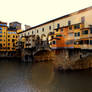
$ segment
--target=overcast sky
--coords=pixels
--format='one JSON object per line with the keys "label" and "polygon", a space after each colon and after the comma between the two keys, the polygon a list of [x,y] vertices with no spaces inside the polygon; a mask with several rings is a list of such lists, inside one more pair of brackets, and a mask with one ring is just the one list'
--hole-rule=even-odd
{"label": "overcast sky", "polygon": [[14,21],[18,21],[22,23],[23,25],[26,24],[31,25],[29,26],[34,26],[47,21],[61,16],[71,13],[76,11],[87,7],[92,6],[92,0],[0,0],[0,21],[9,22],[7,23]]}

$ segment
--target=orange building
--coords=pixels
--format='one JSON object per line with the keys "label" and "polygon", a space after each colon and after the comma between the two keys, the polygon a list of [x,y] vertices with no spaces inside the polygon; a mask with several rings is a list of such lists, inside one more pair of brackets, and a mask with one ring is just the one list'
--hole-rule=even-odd
{"label": "orange building", "polygon": [[50,40],[49,39],[50,43],[50,47],[53,49],[58,49],[67,48],[68,47],[67,40],[68,42],[67,36],[68,38],[68,27],[67,26],[65,27],[58,28],[54,30],[54,34],[49,36],[52,36],[49,38],[53,38]]}

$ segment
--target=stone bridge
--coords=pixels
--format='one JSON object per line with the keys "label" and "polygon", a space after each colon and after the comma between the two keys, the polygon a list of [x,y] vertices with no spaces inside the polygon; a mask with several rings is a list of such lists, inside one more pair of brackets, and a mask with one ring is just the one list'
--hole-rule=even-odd
{"label": "stone bridge", "polygon": [[23,48],[21,52],[22,61],[27,62],[40,61],[52,60],[51,59],[51,53],[52,53],[48,43],[47,41],[44,41],[39,44],[36,44],[35,47],[29,48]]}

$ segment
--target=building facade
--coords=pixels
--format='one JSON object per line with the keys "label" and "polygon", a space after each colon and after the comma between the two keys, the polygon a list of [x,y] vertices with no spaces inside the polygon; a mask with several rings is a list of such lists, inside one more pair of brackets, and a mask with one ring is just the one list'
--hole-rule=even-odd
{"label": "building facade", "polygon": [[7,32],[8,26],[7,28],[7,23],[3,22],[0,22],[0,51],[6,51],[7,49],[7,42],[6,38]]}
{"label": "building facade", "polygon": [[[8,26],[10,27],[8,27],[6,22],[0,22],[0,56],[11,56],[15,55],[16,51],[16,47],[18,39],[18,35],[19,37],[18,32],[21,32],[21,28],[20,30],[21,27],[18,28],[17,26],[18,29],[15,29],[17,28],[10,25]],[[19,24],[19,26],[20,26],[20,25]]]}
{"label": "building facade", "polygon": [[[92,17],[91,19],[92,15],[92,7],[88,7],[88,8],[83,9],[73,13],[57,18],[44,23],[30,28],[19,33],[19,37],[21,38],[25,36],[30,36],[34,35],[35,36],[39,36],[43,41],[43,34],[47,40],[49,36],[50,46],[52,48],[56,48],[54,49],[63,48],[73,48],[88,49],[92,49]],[[54,34],[48,35],[52,32],[54,32]]]}

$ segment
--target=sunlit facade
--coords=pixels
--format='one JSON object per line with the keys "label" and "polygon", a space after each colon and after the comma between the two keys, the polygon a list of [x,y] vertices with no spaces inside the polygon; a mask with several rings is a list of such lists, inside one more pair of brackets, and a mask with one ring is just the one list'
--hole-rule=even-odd
{"label": "sunlit facade", "polygon": [[17,28],[10,26],[12,27],[9,26],[8,28],[7,23],[3,22],[0,22],[0,55],[3,56],[8,56],[15,55],[16,51],[16,47],[18,39],[18,35],[19,37],[18,32],[21,32],[21,29],[15,29]]}
{"label": "sunlit facade", "polygon": [[[37,34],[40,38],[41,40],[42,35],[45,35],[48,40],[48,36],[49,38],[49,43],[51,48],[56,49],[63,48],[67,48],[74,49],[72,48],[83,49],[92,49],[92,17],[91,19],[92,15],[92,7],[87,7],[89,8],[86,8],[82,10],[66,15],[44,23],[30,28],[19,33],[19,37],[21,38],[26,35],[27,36],[31,35],[32,37],[32,35],[37,36]],[[53,34],[49,35],[52,31]]]}

